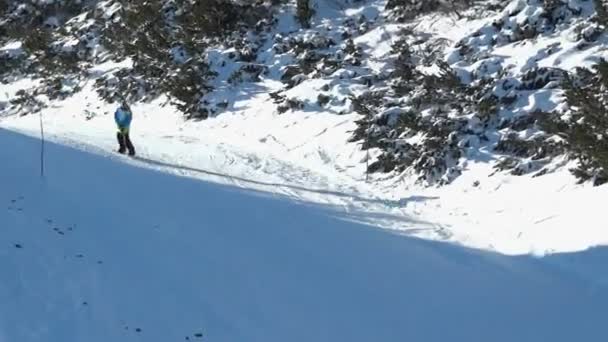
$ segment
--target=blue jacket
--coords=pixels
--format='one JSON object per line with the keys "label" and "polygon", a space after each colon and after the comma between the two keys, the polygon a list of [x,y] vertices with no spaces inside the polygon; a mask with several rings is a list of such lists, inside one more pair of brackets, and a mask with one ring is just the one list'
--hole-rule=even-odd
{"label": "blue jacket", "polygon": [[122,107],[119,107],[116,111],[114,116],[115,120],[116,123],[119,128],[129,128],[132,118],[132,114],[129,110]]}

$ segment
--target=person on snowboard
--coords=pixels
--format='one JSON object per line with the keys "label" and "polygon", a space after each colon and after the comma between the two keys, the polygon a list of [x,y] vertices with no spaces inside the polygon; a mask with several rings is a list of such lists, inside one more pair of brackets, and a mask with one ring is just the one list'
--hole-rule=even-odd
{"label": "person on snowboard", "polygon": [[129,134],[130,125],[132,120],[132,113],[126,101],[123,100],[120,106],[116,111],[114,116],[115,120],[118,127],[117,138],[119,144],[119,148],[118,153],[124,154],[127,149],[130,156],[135,156],[135,150],[133,145],[130,139]]}

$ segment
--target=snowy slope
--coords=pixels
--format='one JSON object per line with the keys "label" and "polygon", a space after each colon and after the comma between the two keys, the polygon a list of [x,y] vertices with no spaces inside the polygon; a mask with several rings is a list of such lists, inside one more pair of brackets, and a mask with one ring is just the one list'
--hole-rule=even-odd
{"label": "snowy slope", "polygon": [[[132,135],[140,156],[153,161],[145,166],[216,182],[250,188],[303,200],[340,206],[346,212],[357,211],[356,219],[373,225],[401,231],[405,234],[513,254],[531,253],[540,254],[564,251],[576,251],[608,243],[608,236],[603,217],[603,200],[608,194],[608,186],[593,187],[589,184],[577,185],[566,167],[540,178],[499,174],[488,177],[494,171],[491,164],[482,161],[469,164],[465,173],[452,184],[439,188],[426,188],[410,184],[409,179],[389,177],[385,180],[372,176],[372,181],[365,183],[365,154],[357,145],[344,143],[353,127],[353,116],[338,116],[321,112],[312,113],[298,112],[279,115],[268,110],[270,101],[263,93],[253,98],[239,102],[243,108],[204,122],[184,122],[171,106],[161,107],[162,101],[133,106],[136,115]],[[114,108],[97,100],[96,95],[86,87],[82,92],[42,112],[47,138],[97,153],[110,154],[116,149],[112,113]],[[0,119],[0,126],[39,137],[39,116],[31,115],[23,117],[16,116]],[[422,222],[422,226],[414,229],[404,224],[411,216]],[[86,116],[89,111],[97,115],[91,118]]]}
{"label": "snowy slope", "polygon": [[[513,1],[501,12],[472,20],[448,15],[430,14],[405,25],[385,19],[384,0],[356,1],[317,1],[311,29],[303,30],[295,21],[291,2],[279,15],[273,33],[275,40],[268,41],[260,49],[256,63],[267,66],[269,71],[256,83],[231,84],[227,81],[238,66],[225,57],[231,52],[213,48],[210,54],[211,66],[218,74],[208,99],[211,103],[230,103],[226,111],[204,122],[185,122],[179,112],[162,97],[152,102],[134,104],[135,118],[132,136],[142,160],[127,162],[150,168],[309,202],[332,205],[348,215],[349,220],[398,231],[402,234],[510,254],[539,254],[582,250],[608,244],[608,234],[603,213],[603,200],[608,194],[608,186],[578,185],[568,170],[571,165],[561,157],[549,164],[552,172],[538,178],[528,175],[517,177],[493,168],[502,156],[481,147],[462,163],[462,175],[452,183],[440,188],[421,186],[411,174],[372,174],[366,183],[366,154],[358,143],[347,143],[359,117],[351,111],[349,97],[366,89],[361,80],[372,74],[390,71],[391,45],[400,38],[400,28],[410,27],[417,36],[444,40],[447,47],[444,58],[461,74],[491,74],[501,66],[515,79],[535,67],[562,67],[567,69],[592,63],[606,53],[604,38],[584,48],[577,44],[576,27],[586,16],[561,25],[556,33],[514,42],[505,39],[505,30],[529,17],[539,21],[538,2]],[[130,65],[126,59],[121,64],[107,63],[93,66],[90,71],[93,78],[81,80],[82,90],[64,100],[49,101],[41,112],[48,139],[106,156],[115,149],[114,126],[111,116],[115,108],[100,99],[94,89],[95,77],[108,76]],[[291,40],[313,40],[322,35],[334,39],[336,43],[321,52],[334,53],[345,45],[340,33],[347,25],[357,32],[353,39],[362,49],[362,66],[344,66],[333,74],[315,78],[307,74],[297,85],[284,91],[282,95],[305,102],[304,108],[279,113],[269,94],[285,87],[280,79],[285,67],[297,59],[292,52],[278,53],[272,46]],[[38,137],[39,119],[37,115],[18,116],[7,107],[18,91],[36,86],[40,81],[22,80],[0,85],[0,127]],[[550,88],[523,92],[515,106],[519,111],[500,115],[518,115],[538,109],[550,110],[559,107],[560,90]],[[468,43],[478,61],[462,60],[457,54],[459,41]],[[318,92],[328,86],[329,105],[322,108],[316,103]],[[572,0],[572,6],[583,6],[585,15],[589,15],[591,2]],[[22,47],[12,41],[2,49],[17,54]],[[504,20],[504,30],[494,30],[493,22]],[[414,227],[408,224],[411,219],[419,223]],[[379,151],[371,150],[371,160]],[[538,132],[523,132],[531,136]]]}
{"label": "snowy slope", "polygon": [[[0,253],[0,341],[252,341],[604,341],[608,333],[604,320],[608,312],[608,275],[605,271],[606,247],[565,255],[553,255],[538,259],[528,256],[510,257],[407,237],[347,221],[341,211],[311,203],[304,205],[250,190],[189,179],[123,164],[119,158],[90,154],[54,144],[47,145],[46,178],[39,179],[39,141],[0,129],[0,187],[0,226],[2,230]],[[406,221],[407,227],[418,228],[416,221]]]}

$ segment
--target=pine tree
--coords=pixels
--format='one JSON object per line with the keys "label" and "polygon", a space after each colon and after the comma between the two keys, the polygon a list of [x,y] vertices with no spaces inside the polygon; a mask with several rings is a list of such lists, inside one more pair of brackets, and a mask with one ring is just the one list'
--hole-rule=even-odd
{"label": "pine tree", "polygon": [[386,9],[391,10],[392,12],[399,20],[404,21],[412,19],[420,15],[436,11],[440,11],[448,13],[453,13],[460,17],[461,17],[461,11],[470,7],[474,4],[475,0],[452,0],[448,1],[436,0],[388,0],[386,7]]}
{"label": "pine tree", "polygon": [[311,7],[310,2],[312,0],[297,0],[296,17],[299,22],[303,28],[310,28],[310,19],[314,16],[315,12],[313,8]]}
{"label": "pine tree", "polygon": [[605,0],[594,0],[594,3],[596,11],[596,15],[595,19],[597,23],[603,26],[604,30],[608,29],[608,5],[607,5]]}
{"label": "pine tree", "polygon": [[591,71],[584,69],[579,69],[575,75],[566,79],[565,84],[565,98],[569,108],[566,117],[560,113],[554,113],[543,122],[543,126],[547,132],[559,135],[563,138],[572,157],[578,160],[579,164],[572,172],[582,182],[591,180],[596,186],[608,182],[608,94],[608,62],[602,59]]}

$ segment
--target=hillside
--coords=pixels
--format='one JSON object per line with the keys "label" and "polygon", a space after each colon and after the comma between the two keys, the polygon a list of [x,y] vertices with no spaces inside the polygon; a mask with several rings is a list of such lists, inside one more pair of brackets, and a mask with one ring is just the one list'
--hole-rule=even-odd
{"label": "hillside", "polygon": [[[0,130],[0,145],[15,147],[0,149],[2,187],[0,192],[2,240],[0,247],[0,341],[218,341],[439,341],[488,340],[497,341],[601,341],[606,334],[605,318],[608,313],[608,278],[605,271],[606,248],[542,258],[506,256],[416,239],[348,221],[341,210],[312,203],[299,204],[260,192],[170,175],[121,163],[121,157],[109,158],[47,143],[48,162],[44,178],[40,178],[37,160],[30,157],[39,152],[39,140]],[[422,227],[412,219],[402,223],[412,229]]]}
{"label": "hillside", "polygon": [[[135,112],[133,139],[149,167],[342,208],[352,220],[399,231],[405,234],[513,254],[577,251],[608,243],[600,201],[608,194],[606,130],[606,41],[607,6],[602,0],[488,1],[358,1],[336,0],[294,1],[205,1],[174,0],[139,2],[65,0],[0,2],[0,77],[0,126],[32,135],[38,134],[40,116],[50,139],[106,155],[115,147],[112,117],[118,98],[127,97]],[[408,219],[416,219],[423,225],[414,228],[406,224]]]}

